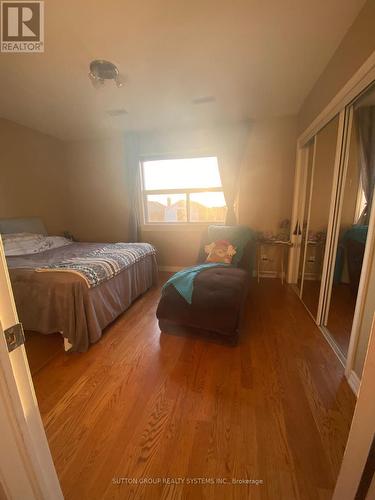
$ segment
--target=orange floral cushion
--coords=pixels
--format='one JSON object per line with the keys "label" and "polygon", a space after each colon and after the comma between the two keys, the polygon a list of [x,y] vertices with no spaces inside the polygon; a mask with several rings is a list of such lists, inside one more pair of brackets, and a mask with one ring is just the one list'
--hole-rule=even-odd
{"label": "orange floral cushion", "polygon": [[233,256],[236,254],[236,249],[229,241],[225,240],[218,240],[205,246],[205,251],[208,255],[206,261],[206,262],[221,263],[231,264]]}

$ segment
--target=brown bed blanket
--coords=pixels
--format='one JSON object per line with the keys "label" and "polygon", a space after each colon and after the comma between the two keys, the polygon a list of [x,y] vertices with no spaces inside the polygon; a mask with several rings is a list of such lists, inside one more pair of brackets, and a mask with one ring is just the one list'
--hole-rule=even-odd
{"label": "brown bed blanket", "polygon": [[46,334],[60,332],[69,340],[74,351],[83,352],[87,350],[90,344],[99,341],[104,328],[129,307],[134,300],[149,289],[157,281],[157,265],[155,255],[148,255],[109,280],[93,288],[88,288],[85,279],[77,274],[68,272],[37,272],[35,269],[74,257],[103,246],[95,243],[74,243],[66,246],[31,255],[7,258],[14,295],[20,320],[26,330],[31,330]]}

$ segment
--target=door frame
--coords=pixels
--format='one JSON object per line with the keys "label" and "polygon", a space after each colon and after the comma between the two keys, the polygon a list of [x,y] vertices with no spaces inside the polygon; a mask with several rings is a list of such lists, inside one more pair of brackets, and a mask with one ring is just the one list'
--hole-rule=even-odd
{"label": "door frame", "polygon": [[[345,373],[352,388],[357,395],[360,383],[360,378],[353,370],[358,343],[361,323],[363,316],[372,262],[375,257],[375,205],[372,205],[373,209],[371,211],[369,222],[369,226],[366,243],[359,285],[355,310],[346,363],[345,369]],[[375,203],[375,190],[373,196],[373,203]]]}
{"label": "door frame", "polygon": [[[302,150],[315,135],[337,115],[350,112],[351,105],[358,97],[362,93],[375,82],[375,50],[364,63],[321,112],[297,139],[297,148],[295,178],[295,188],[291,221],[291,228],[295,227],[299,219],[299,197],[298,188],[300,184],[304,157]],[[320,325],[321,320],[324,316],[323,302],[320,301],[320,307],[315,321],[326,339],[331,346],[345,368],[345,374],[352,389],[357,396],[360,380],[353,368],[359,333],[359,329],[363,312],[370,267],[375,247],[375,210],[372,210],[367,238],[366,247],[353,322],[347,358],[345,360],[325,328]],[[295,244],[297,239],[291,234],[291,239],[294,245],[289,252],[289,261],[287,283],[296,284],[298,280],[298,252]],[[348,129],[343,127],[338,136],[338,143],[344,144],[344,135]],[[328,281],[328,266],[325,272]],[[332,202],[331,210],[335,210]]]}
{"label": "door frame", "polygon": [[[303,288],[303,277],[305,270],[305,260],[307,249],[306,241],[303,247],[303,228],[305,217],[306,199],[309,198],[308,211],[306,215],[306,227],[305,231],[307,236],[310,215],[312,188],[313,190],[313,177],[315,162],[315,158],[317,138],[315,137],[304,147],[299,149],[301,156],[301,166],[298,178],[296,177],[295,191],[297,194],[295,203],[297,203],[296,210],[297,216],[292,227],[301,230],[301,234],[295,234],[291,239],[295,253],[293,264],[289,261],[289,265],[288,270],[295,275],[295,279],[299,297],[302,298]],[[310,148],[312,146],[311,178],[310,183],[310,188],[308,193],[306,192],[307,186],[307,182],[309,175]],[[300,262],[300,256],[303,255],[303,262],[301,276],[301,285],[299,289],[298,285]],[[290,251],[289,258],[292,256]],[[291,265],[295,266],[294,270]]]}
{"label": "door frame", "polygon": [[62,500],[63,496],[48,444],[33,386],[25,349],[22,344],[9,354],[3,330],[19,323],[2,243],[0,236],[0,422],[2,430],[2,452],[0,456],[0,492],[3,491],[7,498],[26,498],[30,500]]}
{"label": "door frame", "polygon": [[[340,500],[344,498],[354,499],[359,488],[366,463],[373,440],[375,427],[375,400],[373,396],[374,392],[375,378],[375,316],[374,316],[361,382],[357,402],[354,413],[343,459],[333,495],[332,500]],[[369,500],[370,496],[365,495]]]}
{"label": "door frame", "polygon": [[291,250],[288,255],[288,259],[287,282],[298,285],[299,263],[300,259],[299,258],[302,251],[301,244],[301,237],[298,233],[298,224],[300,223],[301,213],[304,208],[303,201],[306,197],[305,186],[305,181],[308,164],[308,147],[304,147],[302,148],[297,146],[296,155],[296,166],[294,180],[294,191],[291,225],[291,231],[293,231],[290,237],[292,244]]}

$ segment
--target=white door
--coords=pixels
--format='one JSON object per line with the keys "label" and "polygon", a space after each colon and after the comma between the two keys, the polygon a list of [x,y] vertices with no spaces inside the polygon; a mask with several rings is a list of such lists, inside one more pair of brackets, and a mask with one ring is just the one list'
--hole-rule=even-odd
{"label": "white door", "polygon": [[13,500],[59,500],[63,498],[60,486],[50,452],[34,391],[25,350],[23,345],[9,353],[5,338],[4,331],[18,323],[18,319],[4,254],[2,243],[0,237],[0,425],[1,431],[0,444],[0,495]]}
{"label": "white door", "polygon": [[[374,317],[371,335],[361,381],[358,398],[345,451],[341,468],[334,493],[333,500],[352,500],[356,498],[356,493],[363,479],[363,473],[370,451],[375,433],[375,400],[374,396],[375,390],[375,315]],[[367,494],[366,499],[370,500],[375,498],[373,494],[375,487],[374,478]]]}

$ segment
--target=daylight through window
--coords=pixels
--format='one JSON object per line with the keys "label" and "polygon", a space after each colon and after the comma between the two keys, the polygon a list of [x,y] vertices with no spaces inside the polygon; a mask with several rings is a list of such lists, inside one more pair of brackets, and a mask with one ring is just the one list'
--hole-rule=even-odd
{"label": "daylight through window", "polygon": [[142,174],[142,190],[145,222],[162,224],[175,223],[181,223],[224,222],[226,213],[226,205],[218,165],[217,157],[194,157],[188,158],[168,159],[145,161],[141,164]]}

